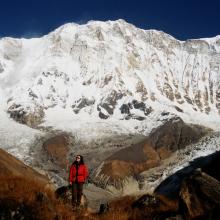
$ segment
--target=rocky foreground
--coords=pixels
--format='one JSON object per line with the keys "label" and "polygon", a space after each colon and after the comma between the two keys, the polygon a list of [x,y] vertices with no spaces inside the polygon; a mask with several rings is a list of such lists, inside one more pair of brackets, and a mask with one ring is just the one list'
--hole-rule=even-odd
{"label": "rocky foreground", "polygon": [[220,172],[218,168],[220,161],[220,152],[204,157],[192,161],[190,165],[172,175],[159,185],[153,194],[145,194],[138,196],[128,196],[115,199],[107,203],[102,204],[97,212],[87,207],[91,206],[85,198],[80,209],[76,211],[72,211],[68,197],[68,190],[64,191],[69,187],[65,187],[55,190],[46,177],[38,173],[2,150],[0,150],[0,166],[1,170],[0,175],[0,212],[1,220],[40,219],[40,220],[59,219],[71,220],[78,219],[89,219],[93,220],[100,219],[114,219],[123,220],[128,219],[132,220],[143,219],[172,220],[199,219],[205,219],[215,220],[220,218]]}

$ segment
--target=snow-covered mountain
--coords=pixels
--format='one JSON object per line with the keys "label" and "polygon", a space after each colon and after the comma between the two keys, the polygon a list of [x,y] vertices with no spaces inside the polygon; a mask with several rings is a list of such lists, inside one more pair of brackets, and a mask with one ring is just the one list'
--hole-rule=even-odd
{"label": "snow-covered mountain", "polygon": [[92,21],[84,25],[71,23],[64,25],[41,38],[25,39],[1,38],[0,43],[0,89],[1,107],[14,119],[31,127],[42,126],[53,126],[58,129],[89,128],[89,124],[107,124],[115,130],[127,133],[129,132],[146,133],[149,126],[162,110],[166,110],[179,115],[186,121],[205,125],[215,129],[219,129],[220,113],[220,36],[208,39],[203,39],[180,41],[163,32],[154,30],[142,30],[122,20],[104,22]]}
{"label": "snow-covered mountain", "polygon": [[[101,164],[110,157],[131,148],[145,139],[148,134],[152,135],[157,128],[165,141],[163,153],[174,144],[172,134],[179,144],[180,136],[184,135],[183,128],[189,128],[184,122],[197,124],[199,129],[210,130],[201,126],[209,127],[217,131],[220,131],[220,36],[208,39],[203,39],[180,41],[163,32],[154,30],[142,30],[122,20],[104,22],[92,21],[84,25],[80,25],[72,23],[67,24],[40,38],[24,39],[4,38],[0,39],[0,146],[31,166],[45,171],[54,182],[61,186],[66,175],[64,167],[59,167],[56,159],[61,157],[65,167],[65,159],[71,161],[73,156],[76,152],[84,155],[90,167],[99,174]],[[209,143],[209,139],[196,145],[192,144],[188,149],[184,159],[180,156],[173,163],[174,167],[165,164],[169,171],[167,175],[192,159],[188,154],[193,153],[193,158],[203,155],[209,154],[220,148],[218,144],[219,134]],[[55,143],[58,137],[67,137],[71,144],[65,146]],[[169,122],[180,123],[183,127],[178,125],[176,131],[177,135],[171,132],[173,124]],[[168,122],[168,136],[161,130]],[[149,174],[144,185],[149,188],[151,183]],[[162,150],[156,146],[152,151]],[[131,184],[139,185],[132,179]],[[163,165],[163,160],[159,160],[159,164]],[[45,147],[45,141],[50,144]],[[159,178],[154,181],[161,182]]]}

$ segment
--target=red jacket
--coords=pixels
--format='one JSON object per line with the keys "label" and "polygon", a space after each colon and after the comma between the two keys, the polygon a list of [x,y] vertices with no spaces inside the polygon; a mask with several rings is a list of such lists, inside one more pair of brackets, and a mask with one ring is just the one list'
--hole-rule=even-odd
{"label": "red jacket", "polygon": [[[84,183],[86,180],[88,176],[88,170],[86,166],[87,165],[81,164],[78,167],[78,169],[77,182],[82,183]],[[76,165],[74,164],[72,164],[70,168],[69,182],[72,183],[72,182],[76,182],[76,173],[77,175]]]}

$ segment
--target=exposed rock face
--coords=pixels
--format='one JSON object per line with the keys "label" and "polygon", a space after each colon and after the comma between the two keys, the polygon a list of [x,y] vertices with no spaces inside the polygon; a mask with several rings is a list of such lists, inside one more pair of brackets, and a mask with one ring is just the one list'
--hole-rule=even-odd
{"label": "exposed rock face", "polygon": [[201,168],[201,169],[209,175],[218,180],[220,180],[220,172],[216,167],[219,163],[220,154],[220,150],[210,155],[198,158],[190,162],[188,166],[183,168],[171,175],[162,182],[161,183],[154,191],[158,194],[162,194],[168,197],[173,198],[177,198],[179,194],[182,182],[183,182],[184,178],[186,178],[192,175],[194,171]]}
{"label": "exposed rock face", "polygon": [[190,219],[218,219],[220,216],[220,210],[219,212],[220,204],[220,181],[212,177],[207,174],[200,171],[196,171],[193,175],[184,179],[181,185],[180,193],[179,195],[182,200],[184,204],[184,207],[181,203],[183,210],[179,210],[180,214],[182,212],[189,217],[187,218]]}
{"label": "exposed rock face", "polygon": [[107,97],[102,99],[101,103],[97,106],[97,110],[99,111],[99,117],[103,119],[108,119],[111,114],[112,116],[116,107],[117,103],[118,100],[122,99],[123,96],[127,96],[119,91],[120,92],[113,90],[111,91],[110,91]]}
{"label": "exposed rock face", "polygon": [[220,218],[220,182],[216,179],[203,172],[197,171],[192,175],[185,178],[182,182],[180,188],[176,197],[171,199],[171,198],[164,196],[160,194],[152,195],[144,195],[132,204],[132,209],[136,209],[140,210],[133,215],[134,219],[138,219],[137,216],[141,219],[172,219],[176,220],[183,219],[181,220],[187,219],[191,220],[196,219],[207,219],[214,220]]}
{"label": "exposed rock face", "polygon": [[205,216],[210,215],[213,210],[220,207],[220,182],[208,175],[204,173],[199,173],[192,177],[193,178],[188,178],[184,180],[181,186],[180,196],[181,198],[184,202],[187,208],[188,212],[189,218],[192,219],[204,218]]}
{"label": "exposed rock face", "polygon": [[[153,110],[151,106],[148,106],[148,108],[144,102],[139,102],[139,101],[134,99],[135,100],[131,100],[133,101],[126,104],[122,104],[120,108],[121,114],[127,115],[125,117],[126,120],[133,119],[139,120],[141,121],[146,119],[145,115],[146,116],[149,115]],[[139,116],[132,113],[132,109],[137,110],[141,110],[139,111],[143,112],[144,116]]]}
{"label": "exposed rock face", "polygon": [[112,185],[117,188],[123,188],[123,184],[127,177],[131,176],[138,179],[138,175],[142,172],[150,168],[158,166],[163,159],[167,158],[174,152],[184,147],[188,144],[196,141],[203,136],[209,132],[210,130],[200,126],[192,125],[185,124],[179,117],[174,117],[163,123],[163,125],[152,131],[149,137],[142,142],[138,144],[120,150],[105,160],[95,172],[94,175],[94,182],[103,187],[110,185]]}
{"label": "exposed rock face", "polygon": [[4,69],[1,63],[0,64],[0,73],[3,73],[4,71]]}
{"label": "exposed rock face", "polygon": [[73,105],[72,106],[74,113],[77,113],[75,114],[79,113],[80,110],[86,107],[94,105],[95,101],[94,99],[90,99],[83,97],[75,102],[77,103]]}
{"label": "exposed rock face", "polygon": [[[117,201],[110,203],[109,210],[110,210],[117,204],[123,210],[127,210],[128,218],[134,220],[141,219],[152,220],[150,219],[168,220],[193,220],[197,219],[206,220],[206,219],[215,220],[220,218],[220,172],[216,165],[219,165],[220,151],[208,156],[199,158],[194,161],[187,167],[176,172],[172,178],[170,177],[164,181],[156,192],[152,195],[146,194],[137,199],[133,196],[133,203],[131,199],[123,198],[122,197],[118,203]],[[127,205],[123,203],[124,199],[127,203]],[[202,172],[207,171],[208,173]]]}
{"label": "exposed rock face", "polygon": [[209,129],[201,126],[185,124],[181,118],[177,117],[173,117],[173,118],[169,120],[159,127],[154,129],[151,133],[150,135],[149,142],[152,147],[158,152],[160,159],[163,159],[169,157],[171,153],[176,151],[184,147],[189,144],[197,141],[206,134],[212,130]]}
{"label": "exposed rock face", "polygon": [[[176,213],[177,212],[179,208],[179,204],[176,200],[172,200],[163,196],[159,195],[149,195],[147,194],[142,196],[134,202],[133,201],[132,207],[133,215],[131,219],[148,219],[146,220],[155,219],[169,219],[168,217],[172,216],[171,212],[172,213]],[[182,220],[182,218],[178,219],[175,218],[175,220]]]}
{"label": "exposed rock face", "polygon": [[42,122],[44,115],[44,111],[42,107],[41,106],[37,106],[35,107],[31,110],[29,109],[25,109],[22,105],[18,104],[13,104],[13,105],[9,107],[8,112],[11,118],[12,118],[16,121],[20,123],[25,124],[33,128],[35,128]]}
{"label": "exposed rock face", "polygon": [[60,168],[65,169],[68,167],[68,157],[70,140],[68,136],[64,134],[59,134],[61,135],[58,135],[49,139],[43,143],[42,147],[46,152],[50,161],[55,164],[59,166]]}
{"label": "exposed rock face", "polygon": [[[215,169],[219,166],[220,151],[208,156],[199,158],[198,158],[190,163],[190,165],[176,172],[173,176],[168,178],[160,185],[160,190],[150,194],[146,194],[139,196],[125,196],[109,203],[108,208],[104,214],[100,213],[102,218],[104,219],[110,216],[119,216],[123,219],[140,220],[140,219],[153,220],[208,220],[206,219],[215,220],[220,218],[220,173],[219,169]],[[207,173],[203,172],[207,170]]]}

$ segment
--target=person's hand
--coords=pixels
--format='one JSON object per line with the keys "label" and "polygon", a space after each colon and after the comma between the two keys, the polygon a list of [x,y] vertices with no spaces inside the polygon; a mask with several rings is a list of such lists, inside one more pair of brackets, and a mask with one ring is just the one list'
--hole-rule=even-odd
{"label": "person's hand", "polygon": [[72,185],[72,182],[69,182],[70,185]]}

